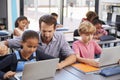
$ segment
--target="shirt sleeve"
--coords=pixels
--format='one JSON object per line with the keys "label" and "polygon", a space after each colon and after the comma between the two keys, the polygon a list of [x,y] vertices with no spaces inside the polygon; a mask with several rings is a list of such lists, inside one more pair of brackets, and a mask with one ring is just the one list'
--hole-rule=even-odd
{"label": "shirt sleeve", "polygon": [[7,69],[9,65],[10,66],[12,62],[13,56],[13,54],[11,54],[6,56],[2,58],[1,57],[0,63],[1,67],[0,65],[0,79],[4,80],[3,79],[3,75],[4,77],[5,72],[1,71],[4,69],[5,70],[9,70]]}
{"label": "shirt sleeve", "polygon": [[60,54],[67,57],[68,56],[72,54],[74,54],[74,53],[69,44],[65,39],[64,35],[62,33],[61,38],[61,44],[60,48],[61,46],[60,53]]}
{"label": "shirt sleeve", "polygon": [[12,64],[13,59],[13,55],[15,54],[10,54],[1,60],[0,61],[0,65],[3,65],[1,66],[0,66],[0,70],[3,69],[8,66]]}
{"label": "shirt sleeve", "polygon": [[102,48],[98,45],[99,44],[94,41],[95,48],[95,52],[96,54],[100,54],[102,52]]}
{"label": "shirt sleeve", "polygon": [[20,48],[21,46],[20,41],[21,43],[21,37],[19,37],[14,39],[10,39],[6,40],[8,41],[8,46],[11,48]]}
{"label": "shirt sleeve", "polygon": [[72,47],[73,50],[76,54],[80,54],[79,48],[80,48],[76,42],[73,42]]}
{"label": "shirt sleeve", "polygon": [[45,54],[38,49],[36,52],[37,56],[37,60],[42,60],[53,59],[55,57]]}

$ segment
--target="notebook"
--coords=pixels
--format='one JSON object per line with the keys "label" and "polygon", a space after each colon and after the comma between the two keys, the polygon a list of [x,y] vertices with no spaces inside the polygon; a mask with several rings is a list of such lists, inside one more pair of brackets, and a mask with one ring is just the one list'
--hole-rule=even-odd
{"label": "notebook", "polygon": [[93,72],[101,69],[99,68],[98,68],[91,66],[87,64],[81,63],[76,63],[71,66],[78,70],[84,73]]}
{"label": "notebook", "polygon": [[99,62],[99,65],[100,67],[114,64],[117,64],[120,58],[120,46],[115,46],[117,47],[113,47],[105,48],[103,49],[101,55],[99,56],[101,57],[95,60]]}
{"label": "notebook", "polygon": [[53,58],[55,59],[44,60],[31,63],[25,64],[24,69],[22,73],[21,72],[16,75],[15,77],[19,80],[18,77],[20,78],[20,74],[22,76],[22,80],[42,80],[51,78],[55,76],[56,68],[57,70],[57,65],[59,61],[59,58]]}

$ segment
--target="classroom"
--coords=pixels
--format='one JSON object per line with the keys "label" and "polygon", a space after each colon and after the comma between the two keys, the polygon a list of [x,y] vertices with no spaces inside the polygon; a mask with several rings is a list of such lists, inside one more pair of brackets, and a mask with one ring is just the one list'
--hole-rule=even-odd
{"label": "classroom", "polygon": [[0,0],[0,80],[120,80],[120,23],[120,0]]}

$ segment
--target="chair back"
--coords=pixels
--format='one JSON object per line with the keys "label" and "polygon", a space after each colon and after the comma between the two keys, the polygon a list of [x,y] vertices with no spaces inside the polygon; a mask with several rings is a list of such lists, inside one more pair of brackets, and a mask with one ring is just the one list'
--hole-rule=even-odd
{"label": "chair back", "polygon": [[78,29],[75,29],[74,32],[73,36],[75,37],[76,36],[80,36],[78,32]]}
{"label": "chair back", "polygon": [[120,15],[116,15],[116,19],[115,26],[116,26],[118,31],[120,31]]}

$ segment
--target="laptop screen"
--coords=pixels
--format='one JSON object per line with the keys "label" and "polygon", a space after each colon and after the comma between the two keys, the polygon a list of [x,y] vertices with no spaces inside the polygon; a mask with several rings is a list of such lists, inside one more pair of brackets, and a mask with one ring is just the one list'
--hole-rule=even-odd
{"label": "laptop screen", "polygon": [[44,60],[31,63],[25,64],[24,69],[22,73],[18,73],[17,77],[15,78],[19,78],[18,77],[20,78],[22,75],[22,80],[36,80],[43,79],[47,78],[54,77],[57,67],[58,61],[59,63],[59,58],[53,58],[55,59]]}
{"label": "laptop screen", "polygon": [[114,47],[104,48],[101,55],[100,56],[99,63],[100,61],[100,66],[105,66],[118,63],[118,62],[120,58],[120,52],[119,54],[120,47],[118,46]]}

